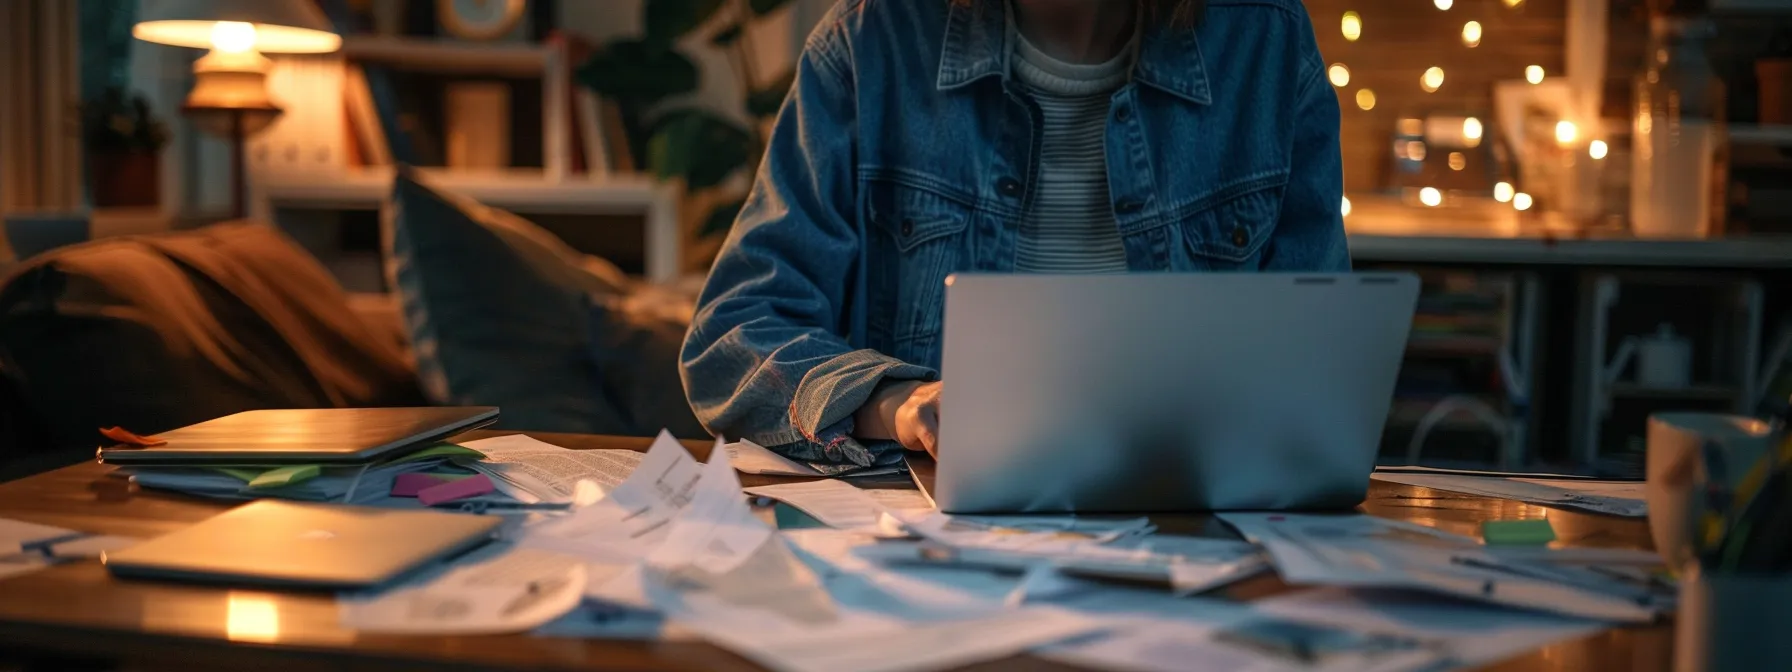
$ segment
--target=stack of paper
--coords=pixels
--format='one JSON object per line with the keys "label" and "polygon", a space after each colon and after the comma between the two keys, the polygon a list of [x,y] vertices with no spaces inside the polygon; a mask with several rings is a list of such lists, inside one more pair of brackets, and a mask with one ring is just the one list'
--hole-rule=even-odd
{"label": "stack of paper", "polygon": [[434,469],[452,461],[464,463],[483,457],[479,452],[465,447],[444,444],[373,465],[339,467],[315,465],[220,467],[132,467],[121,470],[141,486],[212,498],[243,500],[258,498],[270,498],[362,504],[378,503],[387,499],[398,474]]}
{"label": "stack of paper", "polygon": [[721,445],[736,469],[742,473],[762,475],[821,477],[825,476],[855,478],[897,473],[904,471],[901,452],[890,452],[883,456],[882,463],[864,467],[853,465],[822,465],[822,469],[789,459],[751,441],[743,441]]}
{"label": "stack of paper", "polygon": [[622,483],[641,462],[643,454],[628,450],[570,450],[518,434],[467,442],[464,446],[481,452],[485,459],[465,465],[490,477],[499,491],[521,502],[571,502],[579,481],[590,481],[606,489]]}
{"label": "stack of paper", "polygon": [[1517,557],[1482,547],[1473,539],[1418,525],[1357,514],[1344,515],[1225,513],[1220,518],[1269,552],[1281,577],[1290,584],[1413,589],[1473,600],[1585,618],[1645,623],[1672,606],[1672,594],[1635,578],[1549,561],[1548,555]]}

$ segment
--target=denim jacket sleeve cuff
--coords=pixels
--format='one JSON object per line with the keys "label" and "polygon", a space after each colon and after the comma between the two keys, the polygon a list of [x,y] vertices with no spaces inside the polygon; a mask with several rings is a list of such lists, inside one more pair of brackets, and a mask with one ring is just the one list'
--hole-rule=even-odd
{"label": "denim jacket sleeve cuff", "polygon": [[840,355],[811,369],[797,386],[789,412],[792,427],[813,450],[800,450],[798,446],[784,446],[785,452],[798,459],[872,466],[890,442],[864,443],[853,437],[855,412],[868,401],[879,384],[886,380],[936,380],[939,374],[931,369],[904,362],[867,348]]}

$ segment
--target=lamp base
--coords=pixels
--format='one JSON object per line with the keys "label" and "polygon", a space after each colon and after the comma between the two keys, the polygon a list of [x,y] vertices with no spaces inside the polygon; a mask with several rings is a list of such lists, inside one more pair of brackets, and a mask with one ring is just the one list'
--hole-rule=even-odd
{"label": "lamp base", "polygon": [[265,128],[281,115],[282,109],[269,103],[264,107],[214,107],[195,105],[190,102],[182,107],[183,115],[187,116],[203,131],[226,138],[231,143],[232,217],[238,219],[246,217],[246,139],[250,135]]}

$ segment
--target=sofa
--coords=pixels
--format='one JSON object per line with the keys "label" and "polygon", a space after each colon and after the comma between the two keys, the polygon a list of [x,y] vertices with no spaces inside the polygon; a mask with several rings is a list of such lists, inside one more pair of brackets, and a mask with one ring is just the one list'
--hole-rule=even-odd
{"label": "sofa", "polygon": [[152,434],[245,410],[272,408],[389,407],[427,405],[496,405],[503,411],[498,427],[519,430],[649,435],[665,428],[686,439],[705,436],[684,399],[676,368],[677,351],[691,314],[692,288],[670,289],[635,281],[602,260],[581,255],[525,220],[428,186],[422,179],[401,170],[383,222],[393,295],[348,295],[316,259],[270,224],[238,221],[190,231],[107,239],[53,251],[20,263],[0,278],[0,481],[91,458],[101,426]]}

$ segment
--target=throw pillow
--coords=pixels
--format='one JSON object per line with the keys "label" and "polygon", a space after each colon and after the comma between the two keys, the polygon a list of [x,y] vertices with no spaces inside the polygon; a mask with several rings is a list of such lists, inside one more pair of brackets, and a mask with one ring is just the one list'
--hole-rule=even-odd
{"label": "throw pillow", "polygon": [[685,438],[706,436],[689,409],[677,373],[677,353],[686,325],[659,315],[627,309],[638,285],[608,262],[576,252],[547,231],[515,215],[426,185],[409,171],[399,171],[385,221],[389,280],[400,294],[405,323],[424,390],[437,403],[500,406],[499,426],[507,429],[598,434],[649,435],[665,428]]}

